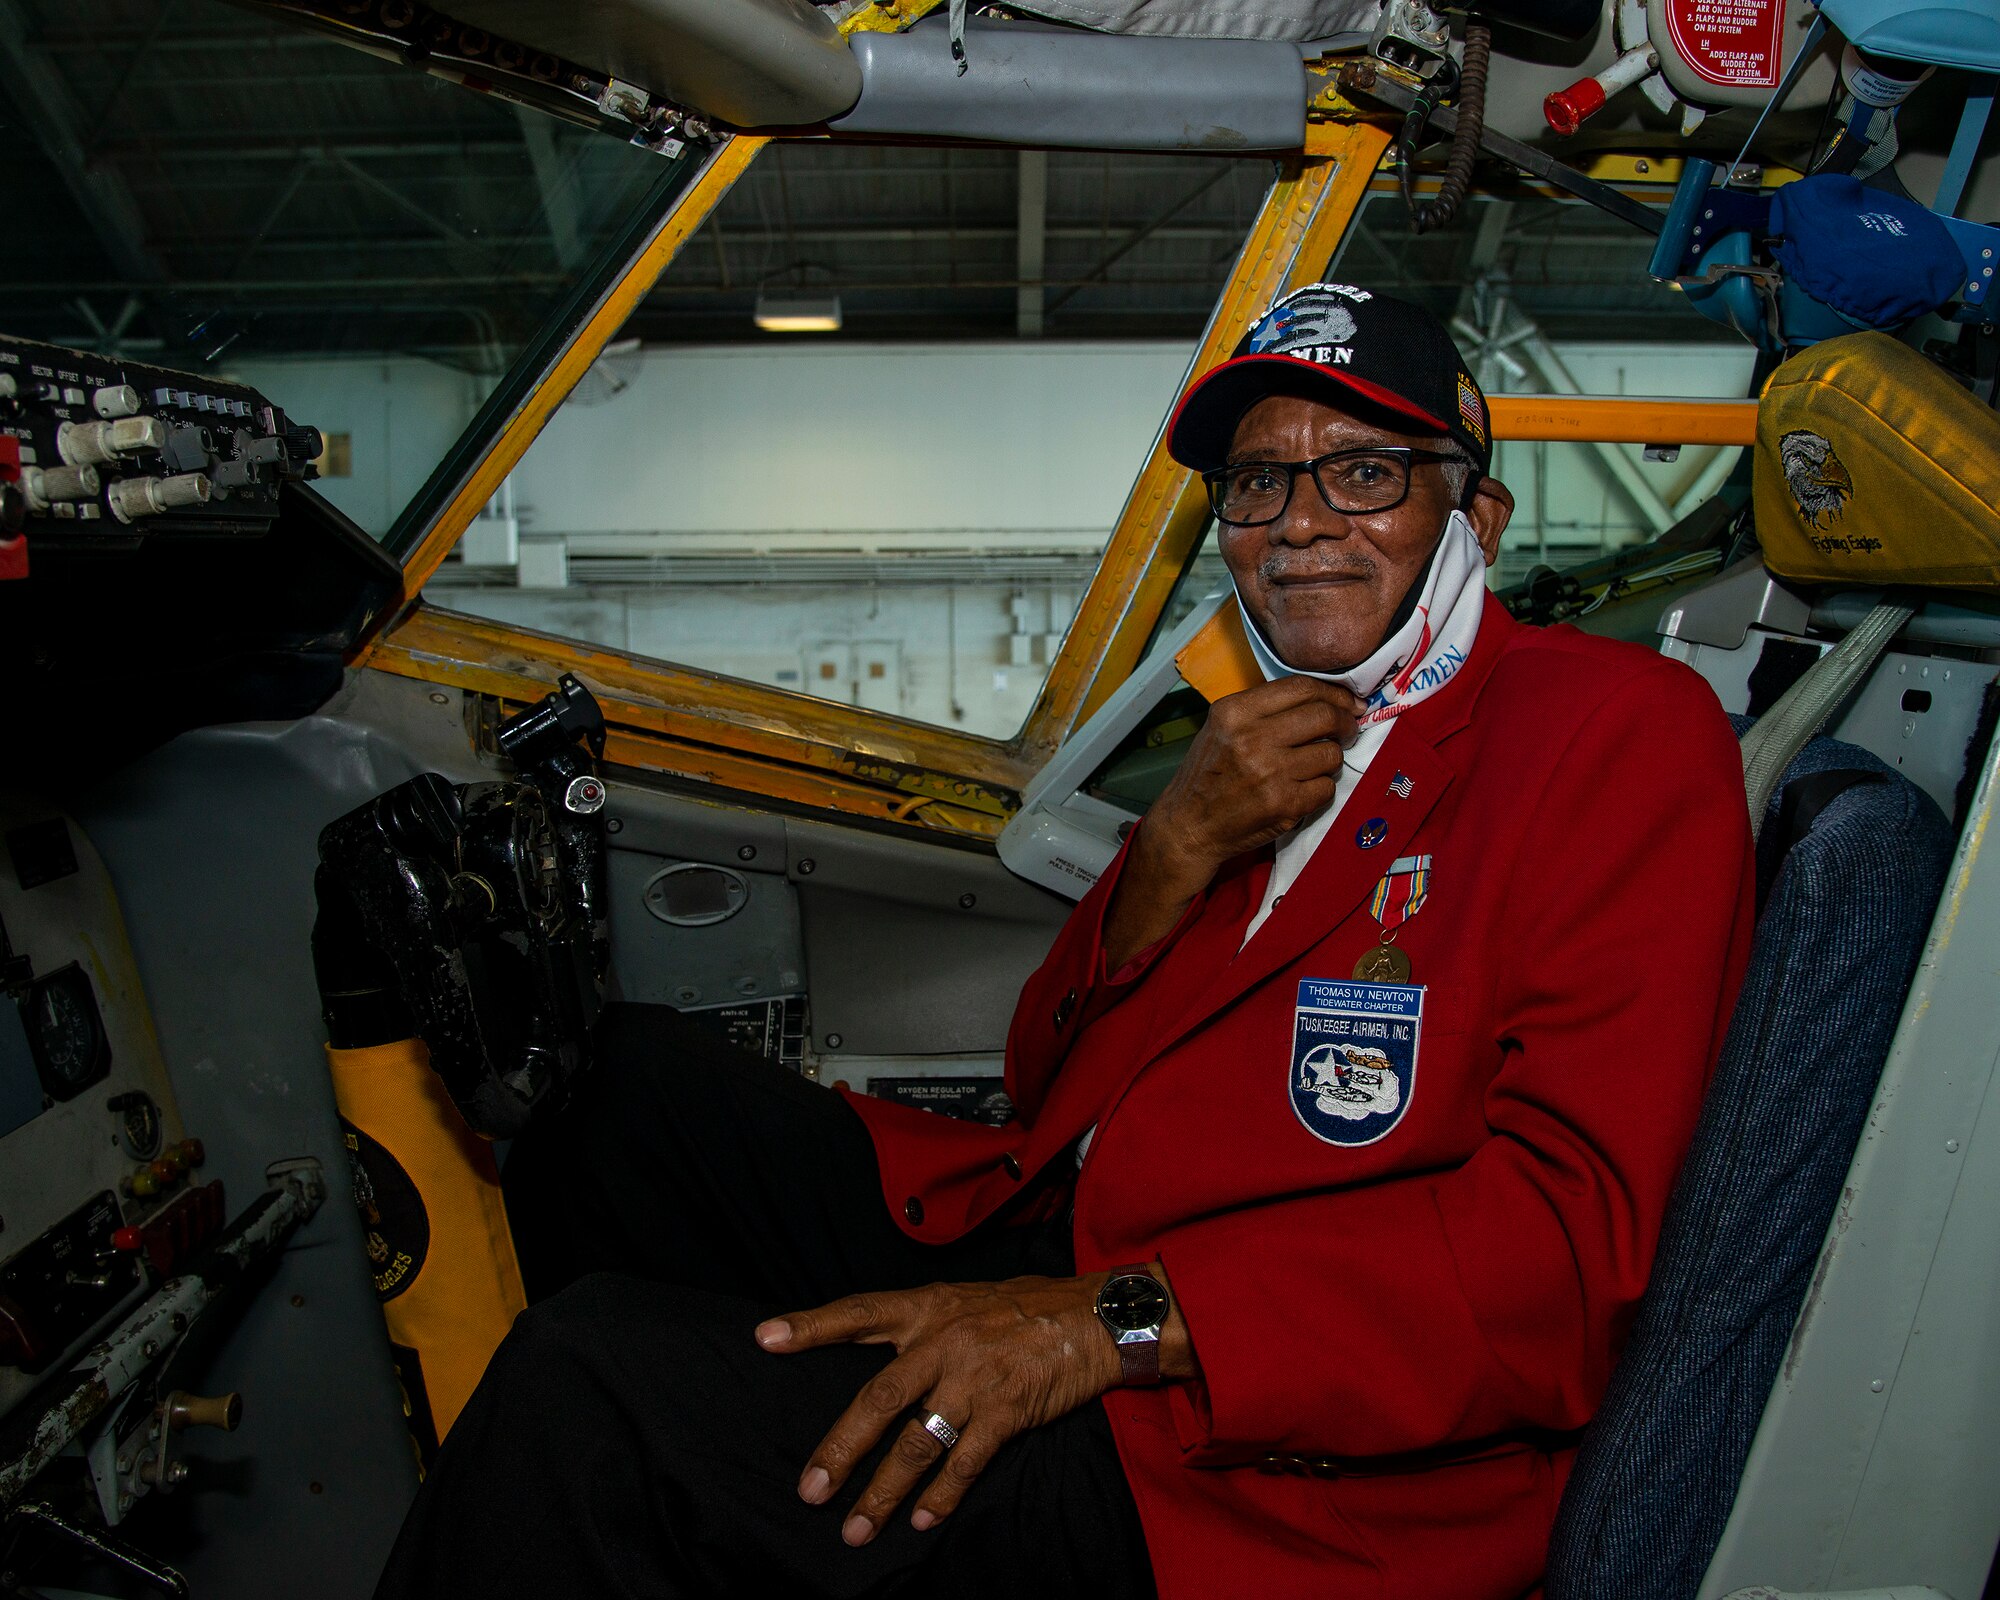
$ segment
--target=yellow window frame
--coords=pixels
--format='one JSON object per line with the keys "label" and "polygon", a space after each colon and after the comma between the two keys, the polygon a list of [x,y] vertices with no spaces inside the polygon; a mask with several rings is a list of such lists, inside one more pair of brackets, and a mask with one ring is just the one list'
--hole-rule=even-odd
{"label": "yellow window frame", "polygon": [[[723,142],[530,393],[405,560],[402,602],[384,628],[357,649],[351,664],[521,703],[540,697],[562,673],[573,673],[597,695],[612,729],[607,757],[621,766],[859,817],[991,838],[1004,826],[1024,785],[1064,740],[1133,670],[1208,519],[1200,485],[1166,454],[1162,430],[1148,453],[1073,622],[1025,724],[1012,739],[996,740],[458,614],[423,603],[422,588],[600,353],[770,138],[739,134]],[[1324,270],[1377,179],[1391,135],[1386,125],[1360,120],[1313,127],[1310,149],[1283,162],[1202,335],[1190,370],[1198,373],[1226,359],[1261,308]],[[1494,396],[1494,437],[1733,445],[1754,440],[1755,403]],[[904,0],[861,13],[863,27],[904,27],[938,0]]]}

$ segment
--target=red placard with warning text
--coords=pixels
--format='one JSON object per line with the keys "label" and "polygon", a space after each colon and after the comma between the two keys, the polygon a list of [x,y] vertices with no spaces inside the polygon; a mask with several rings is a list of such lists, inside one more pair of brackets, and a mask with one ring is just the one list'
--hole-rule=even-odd
{"label": "red placard with warning text", "polygon": [[1784,0],[1664,0],[1671,43],[1693,73],[1707,83],[1732,88],[1775,88],[1780,78],[1780,44],[1784,15]]}

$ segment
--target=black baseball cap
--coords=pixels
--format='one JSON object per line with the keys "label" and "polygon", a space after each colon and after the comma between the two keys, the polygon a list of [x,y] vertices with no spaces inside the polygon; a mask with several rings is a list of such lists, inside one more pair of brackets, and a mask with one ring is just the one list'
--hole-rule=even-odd
{"label": "black baseball cap", "polygon": [[1319,282],[1296,290],[1273,305],[1249,330],[1230,359],[1201,376],[1183,395],[1168,427],[1168,450],[1175,460],[1199,472],[1224,465],[1235,429],[1246,412],[1263,398],[1283,394],[1323,400],[1350,410],[1357,400],[1419,431],[1441,434],[1461,446],[1483,476],[1491,470],[1490,427],[1486,400],[1443,322],[1418,305],[1351,285]]}

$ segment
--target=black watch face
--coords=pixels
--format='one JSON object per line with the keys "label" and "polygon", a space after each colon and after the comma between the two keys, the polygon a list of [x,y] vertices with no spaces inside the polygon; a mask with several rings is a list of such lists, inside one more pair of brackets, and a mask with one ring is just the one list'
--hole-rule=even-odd
{"label": "black watch face", "polygon": [[1098,1298],[1099,1314],[1110,1326],[1122,1332],[1136,1332],[1158,1326],[1164,1319],[1170,1306],[1165,1290],[1151,1276],[1129,1275],[1109,1280]]}

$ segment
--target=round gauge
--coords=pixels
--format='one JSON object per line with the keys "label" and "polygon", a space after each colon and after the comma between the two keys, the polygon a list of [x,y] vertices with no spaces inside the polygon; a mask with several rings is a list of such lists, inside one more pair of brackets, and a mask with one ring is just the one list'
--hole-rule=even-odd
{"label": "round gauge", "polygon": [[147,1092],[135,1090],[112,1096],[106,1108],[120,1118],[119,1139],[128,1156],[137,1161],[148,1161],[158,1154],[163,1134],[163,1119],[159,1106]]}
{"label": "round gauge", "polygon": [[110,1051],[95,993],[88,976],[79,965],[73,963],[34,981],[20,1007],[43,1090],[57,1101],[67,1101],[109,1073]]}

